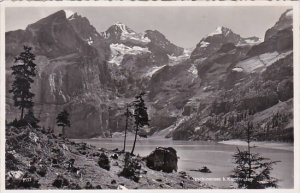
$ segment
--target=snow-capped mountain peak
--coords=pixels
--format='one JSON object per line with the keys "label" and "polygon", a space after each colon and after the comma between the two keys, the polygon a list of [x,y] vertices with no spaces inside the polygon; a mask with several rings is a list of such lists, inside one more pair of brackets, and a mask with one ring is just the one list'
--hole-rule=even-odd
{"label": "snow-capped mountain peak", "polygon": [[291,18],[293,17],[293,10],[291,8],[289,11],[288,9],[286,13],[285,11],[285,16]]}
{"label": "snow-capped mountain peak", "polygon": [[229,34],[229,32],[230,32],[232,31],[228,28],[222,26],[219,26],[215,29],[216,30],[207,35],[210,36],[219,35],[224,34],[225,36]]}
{"label": "snow-capped mountain peak", "polygon": [[122,32],[123,33],[129,33],[134,31],[132,30],[125,25],[124,23],[118,22],[113,25],[117,26]]}
{"label": "snow-capped mountain peak", "polygon": [[66,18],[68,19],[71,18],[75,13],[76,15],[76,13],[70,10],[64,10],[65,14],[66,14]]}
{"label": "snow-capped mountain peak", "polygon": [[100,34],[106,39],[112,39],[117,41],[130,42],[134,44],[141,45],[145,45],[149,43],[150,41],[150,39],[146,37],[145,38],[145,33],[138,33],[133,30],[124,24],[124,23],[118,22],[113,25],[106,31]]}

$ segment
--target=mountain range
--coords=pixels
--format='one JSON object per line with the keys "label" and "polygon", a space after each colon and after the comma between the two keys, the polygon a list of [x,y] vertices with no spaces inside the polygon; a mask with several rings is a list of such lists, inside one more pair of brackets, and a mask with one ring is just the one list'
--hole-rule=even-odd
{"label": "mountain range", "polygon": [[35,97],[34,113],[41,120],[40,124],[46,128],[53,128],[59,133],[55,118],[64,109],[70,112],[71,127],[66,129],[66,136],[73,138],[109,137],[113,132],[123,132],[125,123],[125,105],[134,99],[135,95],[144,90],[147,94],[145,99],[150,119],[150,127],[142,129],[149,135],[163,137],[170,137],[176,140],[223,140],[243,137],[243,131],[249,121],[255,124],[255,137],[259,140],[293,141],[293,25],[292,10],[288,10],[282,14],[277,23],[266,31],[264,40],[254,37],[242,37],[228,28],[221,26],[198,42],[193,50],[179,47],[172,43],[158,30],[147,30],[143,32],[136,32],[125,24],[117,22],[103,32],[98,32],[85,16],[62,10],[25,27],[27,29],[7,32],[5,36],[6,72],[6,119],[11,122],[19,112],[13,105],[12,96],[8,91],[13,80],[10,67],[14,64],[14,58],[22,51],[23,45],[31,46],[36,57],[38,75],[32,87]]}

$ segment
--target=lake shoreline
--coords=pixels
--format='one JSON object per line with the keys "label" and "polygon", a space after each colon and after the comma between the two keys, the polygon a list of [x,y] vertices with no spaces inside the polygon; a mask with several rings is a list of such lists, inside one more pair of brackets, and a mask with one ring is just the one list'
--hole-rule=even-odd
{"label": "lake shoreline", "polygon": [[[251,141],[251,145],[260,148],[265,148],[281,150],[292,151],[294,151],[294,143],[285,142],[267,141],[253,141],[252,143]],[[240,139],[232,139],[230,140],[218,141],[217,143],[226,145],[237,146],[247,146],[247,142],[244,141]]]}
{"label": "lake shoreline", "polygon": [[[267,141],[266,141],[255,141],[251,142],[251,145],[260,148],[265,148],[281,150],[292,151],[293,153],[294,149],[294,143],[288,142]],[[202,141],[204,142],[211,143],[209,142],[214,143],[221,144],[233,146],[247,146],[247,143],[241,139],[229,139],[231,140],[215,141]],[[92,140],[114,139],[122,139],[124,136],[124,134],[120,132],[115,132],[112,137],[113,138],[107,138],[101,137],[89,138]],[[148,138],[144,138],[142,139],[153,140],[162,140],[175,141],[173,142],[180,141],[186,141],[184,140],[173,140],[170,138],[166,138],[154,136],[155,137],[149,136]],[[134,133],[130,133],[130,131],[127,136],[127,139],[133,139],[134,137]],[[196,141],[191,141],[194,142],[198,142]],[[198,141],[201,142],[201,140]],[[81,139],[76,139],[79,140]]]}
{"label": "lake shoreline", "polygon": [[[196,179],[201,178],[206,178],[205,182],[215,188],[228,188],[235,183],[234,182],[228,181],[213,181],[210,179],[228,177],[235,166],[232,161],[232,156],[236,150],[236,146],[242,149],[246,143],[241,140],[219,141],[190,141],[176,140],[154,137],[142,138],[138,137],[136,149],[136,153],[143,157],[148,155],[157,147],[173,147],[177,152],[179,158],[178,163],[178,171],[185,171],[191,176]],[[293,187],[293,151],[290,150],[294,147],[292,143],[263,142],[255,143],[259,147],[255,148],[255,152],[259,153],[272,160],[277,160],[282,161],[274,167],[273,175],[280,180],[279,185],[280,188],[289,188]],[[87,140],[76,140],[77,142],[82,141],[100,148],[115,149],[122,149],[124,137],[121,135],[113,135],[113,138],[95,138]],[[133,142],[133,135],[129,135],[126,144],[126,151],[131,150]],[[205,173],[190,171],[201,168],[206,165],[213,173]]]}

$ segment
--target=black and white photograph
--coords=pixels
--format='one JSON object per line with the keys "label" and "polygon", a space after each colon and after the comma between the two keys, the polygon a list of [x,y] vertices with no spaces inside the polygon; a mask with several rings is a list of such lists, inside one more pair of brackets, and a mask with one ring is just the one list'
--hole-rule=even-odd
{"label": "black and white photograph", "polygon": [[295,42],[295,36],[299,40],[299,2],[268,2],[261,4],[218,5],[218,2],[197,3],[147,2],[142,3],[126,2],[90,5],[86,2],[53,3],[1,4],[1,49],[2,89],[1,108],[5,109],[2,116],[1,147],[1,190],[67,190],[198,189],[271,189],[294,190],[299,187],[298,176],[299,136],[294,119],[296,76],[295,66],[299,64],[299,42]]}

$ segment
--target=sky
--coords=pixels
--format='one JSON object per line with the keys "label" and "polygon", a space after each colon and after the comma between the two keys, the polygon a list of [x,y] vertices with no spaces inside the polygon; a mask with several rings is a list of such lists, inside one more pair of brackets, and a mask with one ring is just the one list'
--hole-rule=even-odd
{"label": "sky", "polygon": [[100,32],[107,30],[113,23],[121,22],[125,24],[136,32],[142,32],[149,29],[153,30],[157,30],[164,34],[172,43],[185,48],[193,48],[204,37],[215,30],[219,26],[229,27],[234,32],[244,37],[256,36],[263,39],[266,30],[274,25],[282,13],[291,7],[266,6],[262,7],[255,6],[225,7],[205,7],[201,6],[197,7],[147,7],[22,7],[14,8],[10,7],[5,9],[5,31],[9,31],[26,28],[26,26],[62,9],[66,10],[70,10],[88,18],[91,24]]}

